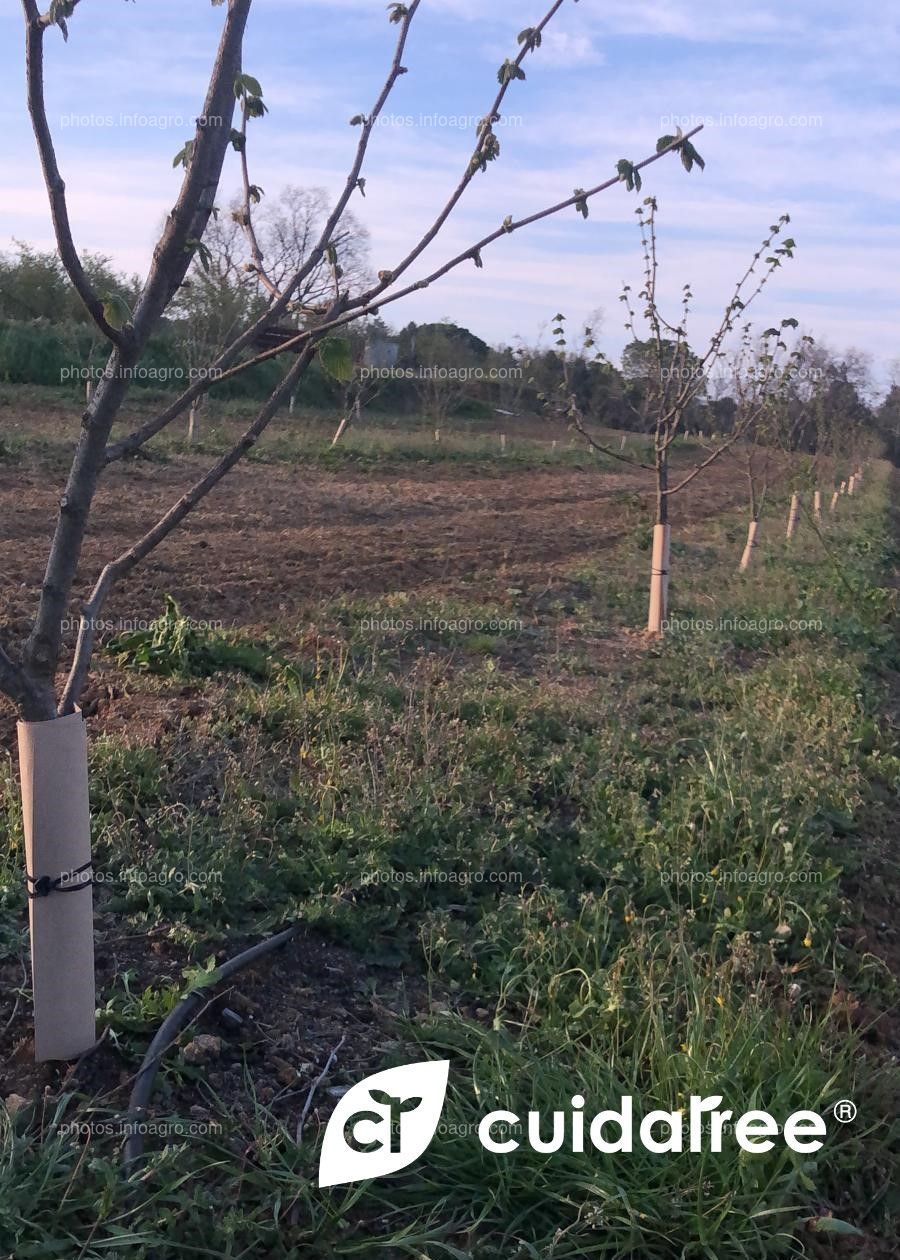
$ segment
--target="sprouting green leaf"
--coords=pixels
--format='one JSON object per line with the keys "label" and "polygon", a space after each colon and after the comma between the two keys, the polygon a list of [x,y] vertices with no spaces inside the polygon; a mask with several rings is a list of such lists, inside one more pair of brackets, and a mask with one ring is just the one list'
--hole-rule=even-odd
{"label": "sprouting green leaf", "polygon": [[76,5],[74,0],[52,0],[48,13],[49,20],[60,28],[65,42],[68,40],[68,31],[66,19],[73,15]]}
{"label": "sprouting green leaf", "polygon": [[189,140],[175,156],[172,163],[173,168],[176,168],[180,165],[187,169],[190,163],[193,154],[194,140]]}
{"label": "sprouting green leaf", "polygon": [[326,373],[341,383],[348,383],[353,379],[354,369],[353,357],[350,342],[344,338],[334,337],[327,337],[318,346],[319,359]]}
{"label": "sprouting green leaf", "polygon": [[624,181],[628,191],[635,191],[640,192],[642,187],[642,179],[640,173],[632,162],[626,159],[620,159],[617,164],[616,168],[620,179]]}
{"label": "sprouting green leaf", "polygon": [[111,293],[103,293],[101,297],[103,316],[107,324],[115,330],[119,331],[131,320],[132,312],[126,301],[119,294]]}
{"label": "sprouting green leaf", "polygon": [[214,955],[210,955],[205,964],[192,967],[186,967],[182,969],[182,974],[187,982],[187,989],[192,990],[209,988],[218,983],[220,976]]}
{"label": "sprouting green leaf", "polygon": [[239,99],[246,96],[263,97],[263,89],[258,79],[248,74],[242,73],[235,79],[234,88],[235,97]]}
{"label": "sprouting green leaf", "polygon": [[525,72],[517,62],[508,58],[501,66],[498,71],[498,80],[501,85],[505,85],[514,80],[525,80],[526,76]]}
{"label": "sprouting green leaf", "polygon": [[525,45],[528,50],[532,51],[540,47],[542,42],[542,32],[534,27],[529,27],[518,33],[517,42],[521,45]]}
{"label": "sprouting green leaf", "polygon": [[185,249],[192,254],[196,254],[205,272],[209,273],[212,262],[212,254],[210,249],[203,241],[196,238],[189,238],[185,244]]}

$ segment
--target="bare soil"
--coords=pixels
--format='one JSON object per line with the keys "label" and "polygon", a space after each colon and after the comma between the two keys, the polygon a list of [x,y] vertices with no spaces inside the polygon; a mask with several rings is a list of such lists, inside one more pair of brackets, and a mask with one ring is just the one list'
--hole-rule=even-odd
{"label": "bare soil", "polygon": [[[650,520],[651,475],[639,469],[553,468],[424,462],[420,465],[329,471],[269,463],[241,464],[111,597],[103,616],[134,618],[158,615],[165,594],[172,594],[190,616],[248,627],[286,620],[315,601],[335,595],[437,590],[488,599],[494,591],[524,580],[548,580],[578,562],[592,558]],[[35,605],[63,479],[36,465],[0,465],[0,618],[15,636],[24,632]],[[105,474],[95,502],[76,585],[76,598],[84,598],[105,563],[142,535],[191,485],[207,465],[194,456],[178,463],[113,465]],[[742,505],[742,487],[732,468],[721,462],[695,481],[671,503],[675,528]]]}

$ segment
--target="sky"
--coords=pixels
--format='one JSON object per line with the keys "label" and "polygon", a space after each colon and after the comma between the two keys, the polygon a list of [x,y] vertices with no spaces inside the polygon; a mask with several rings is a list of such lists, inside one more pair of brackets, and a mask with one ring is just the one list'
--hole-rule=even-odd
{"label": "sky", "polygon": [[[759,329],[788,316],[837,350],[855,347],[871,352],[879,383],[900,355],[898,281],[900,274],[900,115],[896,85],[900,32],[883,0],[748,0],[566,0],[506,101],[499,160],[478,176],[438,241],[411,276],[423,275],[512,216],[534,212],[614,173],[617,160],[651,155],[658,135],[705,122],[695,143],[707,166],[688,175],[672,156],[647,169],[643,191],[659,201],[661,291],[674,317],[682,285],[690,281],[696,298],[690,340],[702,348],[770,222],[789,212],[798,253],[775,277],[751,317]],[[46,81],[48,109],[78,248],[106,254],[124,271],[143,273],[181,178],[171,159],[194,131],[225,10],[206,0],[81,0],[66,44],[57,30],[47,36]],[[475,145],[475,125],[497,92],[497,67],[517,52],[516,34],[543,17],[550,0],[422,0],[404,59],[409,72],[399,80],[370,146],[365,197],[355,196],[352,209],[370,231],[374,269],[390,269],[429,225],[458,180]],[[270,113],[250,126],[251,179],[271,194],[288,184],[339,191],[354,155],[358,133],[348,119],[371,108],[390,66],[396,34],[382,0],[254,0],[245,46],[244,69],[261,81]],[[483,271],[467,263],[439,283],[383,312],[393,325],[450,317],[494,344],[546,341],[552,315],[562,310],[574,324],[603,310],[602,347],[616,357],[626,339],[619,295],[624,282],[640,288],[642,263],[635,210],[642,199],[619,184],[592,201],[587,222],[572,209],[485,250]],[[49,249],[53,232],[25,105],[21,5],[5,0],[0,10],[0,121],[5,139],[0,176],[0,250],[17,238]],[[239,174],[232,154],[220,187],[222,205],[236,192]]]}

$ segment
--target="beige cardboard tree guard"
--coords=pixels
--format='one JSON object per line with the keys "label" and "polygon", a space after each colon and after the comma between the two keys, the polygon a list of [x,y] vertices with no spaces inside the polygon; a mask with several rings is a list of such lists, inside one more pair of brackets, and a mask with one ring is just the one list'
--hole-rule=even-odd
{"label": "beige cardboard tree guard", "polygon": [[753,558],[754,550],[758,542],[759,520],[751,520],[748,527],[748,534],[746,543],[739,567],[739,571],[744,572],[749,568]]}
{"label": "beige cardboard tree guard", "polygon": [[799,520],[800,510],[800,496],[798,492],[792,493],[786,536],[790,540],[795,536]]}
{"label": "beige cardboard tree guard", "polygon": [[835,514],[839,498],[839,491],[835,490],[832,496],[830,507],[830,512]]}
{"label": "beige cardboard tree guard", "polygon": [[667,524],[655,524],[653,538],[650,595],[648,621],[648,633],[658,635],[663,634],[663,624],[667,616],[668,606],[668,579],[669,575],[671,527]]}
{"label": "beige cardboard tree guard", "polygon": [[822,500],[821,491],[817,490],[814,493],[814,517],[816,521],[820,523],[822,520]]}
{"label": "beige cardboard tree guard", "polygon": [[82,713],[78,712],[46,722],[19,722],[18,733],[33,976],[35,1055],[37,1061],[76,1059],[96,1044],[92,874],[86,732]]}

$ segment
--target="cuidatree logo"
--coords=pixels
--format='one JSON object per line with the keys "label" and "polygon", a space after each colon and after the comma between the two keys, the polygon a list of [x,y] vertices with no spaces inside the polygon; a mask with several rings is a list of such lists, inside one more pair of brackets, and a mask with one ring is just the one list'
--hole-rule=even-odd
{"label": "cuidatree logo", "polygon": [[[727,1137],[750,1156],[771,1151],[779,1140],[797,1154],[818,1152],[828,1132],[824,1118],[815,1111],[801,1110],[790,1114],[781,1125],[768,1111],[752,1110],[735,1117],[733,1110],[719,1110],[723,1097],[691,1095],[688,1106],[677,1111],[652,1110],[637,1120],[633,1096],[622,1096],[617,1110],[608,1109],[585,1115],[586,1098],[578,1093],[571,1098],[571,1111],[554,1110],[548,1132],[547,1117],[532,1109],[523,1122],[514,1111],[494,1110],[481,1118],[476,1133],[483,1148],[496,1156],[510,1156],[524,1144],[543,1155],[566,1149],[583,1154],[589,1145],[602,1155],[630,1154],[636,1143],[646,1151],[661,1155],[685,1152],[721,1154]],[[438,1129],[448,1086],[449,1060],[403,1065],[368,1077],[343,1095],[326,1128],[319,1165],[319,1186],[342,1185],[392,1174],[410,1165],[425,1152]],[[856,1117],[855,1104],[843,1099],[832,1108],[835,1118],[844,1124]]]}
{"label": "cuidatree logo", "polygon": [[340,1100],[328,1123],[320,1156],[319,1187],[341,1185],[388,1175],[403,1169],[419,1158],[429,1146],[440,1121],[448,1083],[449,1059],[399,1066],[370,1076],[350,1089]]}

